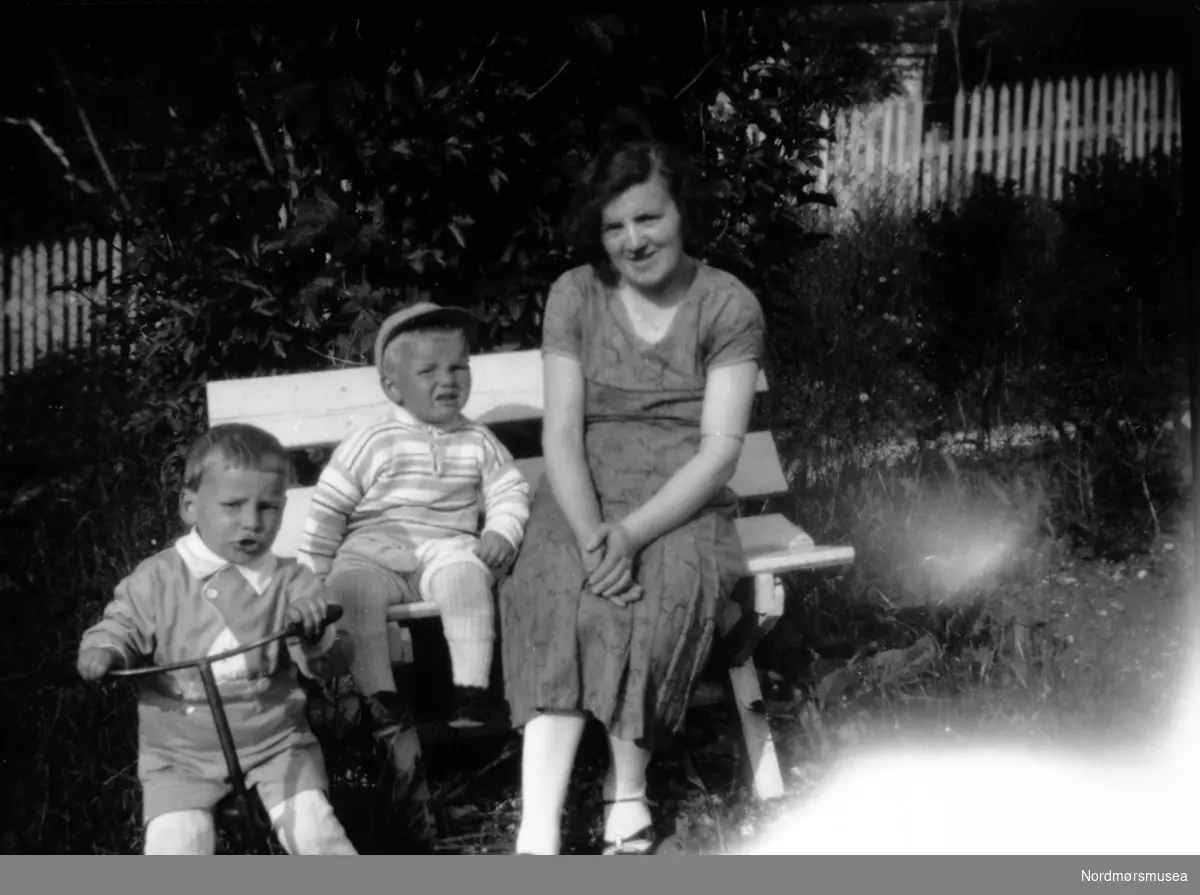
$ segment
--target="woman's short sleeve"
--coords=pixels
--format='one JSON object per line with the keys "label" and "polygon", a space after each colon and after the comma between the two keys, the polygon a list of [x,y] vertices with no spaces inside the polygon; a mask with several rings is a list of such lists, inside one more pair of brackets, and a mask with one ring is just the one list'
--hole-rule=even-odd
{"label": "woman's short sleeve", "polygon": [[558,278],[550,288],[543,317],[542,332],[542,352],[564,355],[578,360],[582,358],[582,324],[584,299],[581,287],[573,273],[569,271]]}
{"label": "woman's short sleeve", "polygon": [[704,352],[703,365],[706,370],[752,360],[761,361],[765,348],[765,324],[763,312],[755,295],[741,283],[734,280],[718,288],[711,297],[713,301],[710,313],[704,315]]}

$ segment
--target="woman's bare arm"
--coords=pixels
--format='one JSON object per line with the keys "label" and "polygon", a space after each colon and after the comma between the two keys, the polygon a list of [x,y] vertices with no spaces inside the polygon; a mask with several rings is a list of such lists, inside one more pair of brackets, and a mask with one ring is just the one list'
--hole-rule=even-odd
{"label": "woman's bare arm", "polygon": [[584,404],[586,384],[581,365],[577,360],[556,353],[546,353],[543,359],[544,390],[545,400],[542,443],[547,479],[578,543],[585,544],[601,523],[601,515],[584,449]]}
{"label": "woman's bare arm", "polygon": [[621,524],[638,545],[643,546],[684,523],[707,504],[729,481],[735,473],[744,437],[749,424],[759,366],[754,360],[719,367],[709,372],[706,383],[701,420],[702,441],[697,455],[680,469],[644,504],[625,518]]}

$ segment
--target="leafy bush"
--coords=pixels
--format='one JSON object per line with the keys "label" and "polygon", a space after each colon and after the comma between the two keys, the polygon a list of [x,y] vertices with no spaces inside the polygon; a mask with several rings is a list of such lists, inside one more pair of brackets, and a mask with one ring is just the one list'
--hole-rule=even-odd
{"label": "leafy bush", "polygon": [[920,217],[918,224],[929,244],[922,263],[929,275],[929,305],[935,328],[921,368],[943,400],[943,415],[955,408],[955,416],[943,416],[943,425],[991,428],[1038,415],[1040,408],[1022,376],[1041,351],[1039,316],[1059,274],[1056,255],[1059,219],[1039,201],[1019,194],[1012,180],[1002,185],[989,177],[980,177],[961,208],[944,207]]}
{"label": "leafy bush", "polygon": [[1048,415],[1061,434],[1064,457],[1077,486],[1069,491],[1072,521],[1093,541],[1107,528],[1126,540],[1158,524],[1155,506],[1177,499],[1181,485],[1177,452],[1166,428],[1186,394],[1186,317],[1181,158],[1158,153],[1132,163],[1110,153],[1066,179],[1066,196],[1058,207],[1063,220],[1062,275],[1047,321],[1047,350],[1039,365],[1036,385],[1046,397]]}
{"label": "leafy bush", "polygon": [[909,221],[883,208],[798,258],[793,268],[791,296],[771,321],[772,361],[772,413],[768,423],[780,438],[780,451],[797,465],[797,486],[802,490],[836,482],[844,467],[862,465],[881,445],[922,432],[930,392],[917,363],[929,334],[930,319],[924,308],[924,272],[919,263],[924,240]]}
{"label": "leafy bush", "polygon": [[484,319],[484,345],[537,343],[546,286],[571,263],[556,228],[577,176],[614,108],[633,105],[645,111],[659,133],[690,148],[726,195],[706,255],[756,282],[768,305],[786,288],[791,257],[778,246],[800,244],[813,175],[821,109],[885,93],[896,84],[887,59],[853,45],[827,54],[847,23],[820,11],[763,9],[663,20],[642,16],[565,16],[463,23],[450,17],[297,23],[287,29],[259,26],[201,34],[180,29],[161,42],[136,27],[110,34],[111,57],[84,42],[61,55],[71,63],[48,85],[67,99],[92,122],[96,139],[63,140],[94,218],[123,232],[133,247],[119,290],[134,312],[99,319],[99,344],[128,347],[140,429],[166,435],[192,429],[202,417],[205,381],[362,362],[379,319],[400,303],[423,297],[472,308]]}
{"label": "leafy bush", "polygon": [[[886,59],[857,47],[824,53],[846,23],[821,11],[764,9],[662,20],[643,16],[573,16],[464,23],[451,18],[299,24],[287,31],[262,27],[215,32],[209,40],[180,34],[175,56],[156,55],[162,83],[147,85],[143,67],[102,62],[84,47],[71,55],[81,112],[90,112],[119,185],[117,197],[94,191],[135,246],[125,282],[140,309],[132,329],[108,329],[108,340],[138,347],[154,381],[198,386],[211,376],[233,377],[361,361],[379,318],[398,303],[424,295],[475,309],[483,318],[486,344],[536,342],[547,284],[569,264],[555,227],[606,118],[620,105],[646,110],[659,133],[692,149],[725,190],[716,237],[704,250],[713,259],[755,279],[769,302],[785,280],[789,257],[777,247],[801,241],[804,205],[810,203],[820,110],[888,91],[895,83]],[[212,101],[169,86],[191,82],[202,59]],[[118,119],[104,110],[132,92],[147,101]],[[79,141],[69,155],[91,161],[93,144]]]}
{"label": "leafy bush", "polygon": [[[773,424],[794,466],[800,517],[826,537],[848,537],[863,509],[845,503],[862,475],[877,475],[876,464],[931,450],[944,452],[957,439],[969,456],[1017,438],[1043,471],[1047,530],[1106,553],[1141,549],[1159,532],[1162,512],[1177,505],[1182,493],[1180,449],[1169,429],[1186,390],[1184,356],[1183,250],[1178,156],[1157,155],[1134,163],[1109,153],[1065,178],[1065,196],[1053,206],[1018,194],[1013,186],[982,177],[961,208],[942,207],[906,220],[885,204],[796,263],[789,314],[793,324],[777,328]],[[890,442],[893,452],[885,459],[878,448]]]}

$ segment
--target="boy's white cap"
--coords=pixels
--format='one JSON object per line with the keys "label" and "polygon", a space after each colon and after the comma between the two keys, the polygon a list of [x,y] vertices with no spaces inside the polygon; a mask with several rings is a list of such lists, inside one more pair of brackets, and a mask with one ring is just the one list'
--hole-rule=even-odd
{"label": "boy's white cap", "polygon": [[469,345],[473,343],[478,327],[478,319],[466,309],[441,306],[430,302],[419,302],[392,314],[383,321],[376,336],[374,354],[376,367],[381,369],[384,351],[388,343],[403,330],[414,327],[418,324],[427,325],[446,325],[464,328]]}

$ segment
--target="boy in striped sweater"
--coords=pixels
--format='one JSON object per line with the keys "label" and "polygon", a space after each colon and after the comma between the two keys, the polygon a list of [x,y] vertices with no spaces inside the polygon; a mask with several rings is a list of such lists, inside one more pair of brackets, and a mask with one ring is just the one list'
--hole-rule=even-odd
{"label": "boy in striped sweater", "polygon": [[[338,446],[319,479],[298,550],[300,560],[326,581],[332,599],[344,607],[340,627],[353,639],[354,655],[351,670],[356,688],[366,699],[379,739],[397,743],[396,733],[411,725],[411,716],[396,692],[390,661],[386,616],[388,605],[423,600],[439,604],[450,655],[457,702],[452,727],[478,726],[486,721],[490,708],[488,690],[494,643],[493,574],[514,560],[530,511],[530,488],[506,449],[488,428],[461,415],[471,390],[469,346],[476,322],[468,312],[422,302],[393,315],[382,324],[375,343],[375,360],[384,393],[396,405],[390,418],[353,433]],[[396,754],[398,767],[407,760]]]}

